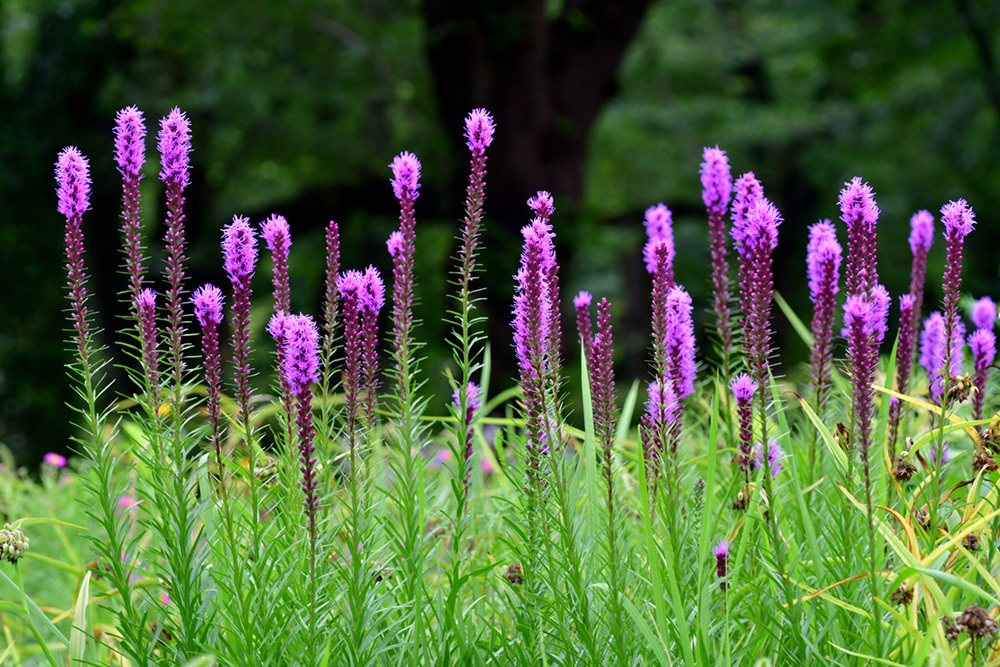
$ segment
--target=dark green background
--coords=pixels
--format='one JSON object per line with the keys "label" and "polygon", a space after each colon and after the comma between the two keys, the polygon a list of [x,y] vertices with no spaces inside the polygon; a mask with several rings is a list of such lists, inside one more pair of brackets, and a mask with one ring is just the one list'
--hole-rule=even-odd
{"label": "dark green background", "polygon": [[[806,318],[805,227],[821,217],[837,218],[837,195],[843,181],[859,174],[875,188],[881,210],[879,256],[882,279],[896,296],[908,283],[908,219],[919,207],[936,211],[950,198],[967,197],[980,222],[967,248],[966,290],[998,296],[997,268],[1000,88],[1000,4],[984,0],[780,2],[736,1],[520,2],[254,1],[224,3],[165,0],[0,0],[0,262],[5,278],[0,305],[0,438],[26,463],[68,446],[71,393],[63,379],[62,221],[56,211],[52,167],[59,149],[74,143],[91,158],[95,199],[84,223],[102,327],[115,328],[121,277],[117,273],[120,184],[113,162],[112,128],[115,110],[134,103],[146,112],[151,135],[142,211],[158,268],[163,213],[154,146],[157,120],[176,104],[189,114],[193,128],[193,168],[188,209],[192,285],[221,280],[218,231],[237,212],[257,223],[273,211],[287,216],[293,229],[293,308],[317,312],[323,261],[321,229],[330,218],[342,224],[345,267],[389,266],[383,241],[396,223],[387,165],[399,150],[414,150],[424,163],[418,268],[424,306],[422,338],[440,342],[444,280],[461,210],[467,157],[460,138],[462,115],[476,105],[493,109],[499,126],[491,153],[485,262],[494,347],[500,372],[510,365],[508,313],[525,200],[536,188],[555,191],[565,303],[581,287],[614,299],[621,378],[645,377],[648,283],[639,260],[643,209],[662,200],[675,211],[678,279],[694,293],[704,321],[709,276],[706,230],[697,171],[702,146],[718,144],[729,152],[735,173],[753,169],[785,217],[776,264],[776,285]],[[783,371],[794,376],[806,351],[777,316]],[[426,367],[436,395],[446,397],[442,345],[432,342]],[[941,240],[931,253],[928,299],[940,299]],[[262,328],[269,304],[266,263],[259,275],[256,326]],[[269,365],[268,344],[260,345],[258,369]]]}

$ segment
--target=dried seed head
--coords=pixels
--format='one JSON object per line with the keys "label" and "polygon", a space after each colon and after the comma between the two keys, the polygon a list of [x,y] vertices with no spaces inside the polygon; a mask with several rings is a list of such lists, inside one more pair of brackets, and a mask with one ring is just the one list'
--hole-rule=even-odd
{"label": "dried seed head", "polygon": [[895,466],[893,470],[893,474],[895,479],[900,482],[905,482],[910,480],[918,470],[912,462],[901,457],[897,457],[895,460]]}
{"label": "dried seed head", "polygon": [[513,585],[521,585],[524,580],[522,566],[518,563],[513,563],[509,565],[505,574],[505,578]]}
{"label": "dried seed head", "polygon": [[913,601],[914,595],[912,589],[901,585],[901,586],[892,593],[891,598],[892,603],[898,606],[904,606],[909,604]]}
{"label": "dried seed head", "polygon": [[942,624],[944,628],[946,640],[955,641],[960,636],[962,631],[951,618],[945,616],[942,620]]}
{"label": "dried seed head", "polygon": [[973,457],[972,466],[974,471],[983,470],[990,472],[994,472],[998,470],[998,466],[996,460],[993,455],[985,451],[981,451]]}
{"label": "dried seed head", "polygon": [[979,638],[985,637],[996,633],[998,629],[997,623],[989,614],[985,609],[971,605],[970,604],[958,618],[956,622],[959,627],[963,629],[970,637]]}
{"label": "dried seed head", "polygon": [[735,500],[733,504],[733,509],[737,511],[745,511],[748,506],[748,495],[743,488],[738,494],[736,501]]}
{"label": "dried seed head", "polygon": [[970,533],[963,538],[962,542],[962,546],[966,549],[970,551],[975,551],[979,549],[980,543],[979,533]]}
{"label": "dried seed head", "polygon": [[921,509],[916,512],[915,517],[918,525],[922,528],[926,530],[930,527],[930,517],[926,509]]}

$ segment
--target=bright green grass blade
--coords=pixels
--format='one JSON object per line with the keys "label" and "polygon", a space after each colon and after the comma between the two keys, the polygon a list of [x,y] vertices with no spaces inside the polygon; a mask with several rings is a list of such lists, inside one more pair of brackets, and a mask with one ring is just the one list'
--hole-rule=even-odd
{"label": "bright green grass blade", "polygon": [[629,599],[623,598],[624,607],[641,633],[645,638],[647,643],[647,647],[651,648],[659,663],[663,667],[673,667],[673,663],[668,656],[663,645],[662,639],[656,634],[642,614]]}
{"label": "bright green grass blade", "polygon": [[585,356],[585,350],[581,347],[580,359],[583,408],[584,416],[585,436],[583,445],[586,477],[589,501],[589,534],[585,543],[597,546],[595,538],[598,534],[598,517],[601,511],[600,494],[597,478],[597,465],[595,445],[594,423],[590,379]]}
{"label": "bright green grass blade", "polygon": [[77,662],[83,661],[86,646],[87,634],[87,608],[90,596],[89,592],[91,571],[87,570],[81,584],[75,607],[72,626],[70,631],[69,644],[69,665],[72,666]]}

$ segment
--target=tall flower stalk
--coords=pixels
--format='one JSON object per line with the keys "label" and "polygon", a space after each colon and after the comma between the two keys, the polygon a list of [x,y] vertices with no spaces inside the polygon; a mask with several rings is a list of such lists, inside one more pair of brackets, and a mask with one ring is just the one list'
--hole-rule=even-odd
{"label": "tall flower stalk", "polygon": [[211,428],[210,444],[216,455],[216,462],[221,494],[225,494],[226,485],[225,468],[222,449],[222,417],[220,408],[221,376],[221,358],[219,346],[219,328],[223,319],[224,298],[221,289],[207,283],[193,292],[192,301],[195,316],[202,329],[202,346],[206,401],[206,407]]}
{"label": "tall flower stalk", "polygon": [[[972,319],[977,331],[970,335],[968,343],[974,359],[973,398],[973,420],[982,420],[983,413],[988,373],[996,354],[996,340],[994,331],[997,321],[997,305],[988,297],[983,297],[974,304],[972,312]],[[978,432],[983,433],[982,425],[976,427]]]}
{"label": "tall flower stalk", "polygon": [[[814,309],[811,326],[813,341],[810,358],[810,371],[816,414],[823,419],[831,385],[833,329],[836,307],[836,296],[839,290],[840,269],[843,249],[837,240],[835,228],[827,219],[811,226],[807,254],[807,262],[810,297]],[[817,443],[815,430],[809,448],[809,470],[814,474],[815,468]]]}
{"label": "tall flower stalk", "polygon": [[[913,352],[916,340],[915,333],[915,316],[916,300],[913,294],[905,294],[900,297],[900,312],[898,342],[897,346],[896,387],[898,392],[907,393],[909,386],[909,379],[912,372]],[[895,445],[897,440],[902,411],[902,403],[896,397],[892,397],[890,404],[888,434],[891,460],[895,461]]]}
{"label": "tall flower stalk", "polygon": [[150,665],[152,639],[147,631],[148,613],[134,605],[134,583],[129,567],[136,547],[129,536],[127,523],[117,512],[117,500],[125,494],[116,470],[116,461],[111,448],[114,435],[114,422],[106,411],[98,407],[98,398],[107,387],[104,361],[100,358],[88,304],[88,276],[84,259],[83,214],[90,209],[91,184],[89,162],[77,148],[70,146],[59,153],[55,171],[57,187],[58,212],[65,217],[65,264],[74,360],[66,366],[68,373],[77,384],[85,405],[76,409],[83,419],[85,436],[75,439],[93,467],[93,474],[84,482],[93,502],[94,515],[104,529],[104,538],[92,538],[94,550],[106,565],[109,582],[120,592],[117,614],[117,626],[121,634],[118,649],[136,666]]}
{"label": "tall flower stalk", "polygon": [[591,318],[590,308],[592,304],[592,295],[587,291],[580,291],[573,299],[574,308],[576,315],[577,337],[589,366],[594,337],[593,326]]}
{"label": "tall flower stalk", "polygon": [[[873,599],[878,598],[878,563],[880,556],[876,548],[870,463],[872,418],[874,410],[874,385],[879,349],[887,328],[888,294],[882,286],[876,285],[871,288],[871,295],[857,294],[848,297],[844,307],[844,318],[849,347],[849,359],[854,389],[854,437],[862,464],[865,486],[870,563],[869,582]],[[876,648],[880,646],[881,620],[873,615],[873,622]]]}
{"label": "tall flower stalk", "polygon": [[146,128],[142,112],[134,105],[119,111],[116,117],[115,138],[115,160],[122,179],[123,186],[122,207],[122,228],[124,240],[125,270],[129,280],[129,305],[133,306],[137,301],[144,282],[144,258],[140,215],[141,203],[140,185],[142,178],[142,169],[145,162],[145,144]]}
{"label": "tall flower stalk", "polygon": [[287,442],[291,443],[294,426],[294,398],[284,372],[287,341],[283,333],[282,318],[290,313],[289,255],[291,243],[290,230],[286,219],[279,215],[272,215],[261,224],[261,235],[272,257],[272,278],[274,305],[273,309],[276,320],[272,319],[275,325],[272,333],[276,341],[277,353],[276,357],[282,401],[287,422],[286,429]]}
{"label": "tall flower stalk", "polygon": [[873,189],[859,177],[854,177],[840,192],[839,200],[841,211],[841,220],[846,224],[848,232],[848,250],[846,272],[846,289],[848,296],[860,294],[869,295],[878,282],[877,257],[877,238],[876,227],[880,211],[875,201]]}
{"label": "tall flower stalk", "polygon": [[700,170],[703,201],[707,209],[712,261],[713,305],[716,319],[716,331],[720,341],[724,380],[728,380],[729,364],[732,345],[732,333],[730,329],[729,288],[726,217],[729,207],[733,185],[729,162],[726,152],[716,148],[704,148]]}

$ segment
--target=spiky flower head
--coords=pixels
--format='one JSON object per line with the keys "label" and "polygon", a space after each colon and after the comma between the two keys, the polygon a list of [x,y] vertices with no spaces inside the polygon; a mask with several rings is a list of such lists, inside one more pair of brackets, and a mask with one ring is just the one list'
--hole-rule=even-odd
{"label": "spiky flower head", "polygon": [[807,249],[807,266],[811,299],[815,303],[827,293],[834,295],[839,292],[839,274],[842,258],[842,248],[836,237],[836,231],[828,219],[812,225],[809,229],[810,233]]}
{"label": "spiky flower head", "polygon": [[731,233],[734,241],[738,245],[742,244],[745,225],[751,208],[759,199],[763,198],[763,189],[753,172],[746,172],[735,182],[732,210],[732,229]]}
{"label": "spiky flower head", "polygon": [[538,191],[536,196],[532,197],[527,200],[527,204],[531,209],[537,218],[546,221],[551,217],[555,209],[553,197],[548,191]]}
{"label": "spiky flower head", "polygon": [[363,283],[363,289],[359,297],[359,305],[361,310],[370,313],[376,314],[380,312],[385,302],[385,288],[384,283],[378,270],[374,267],[370,265],[365,271],[362,277]]}
{"label": "spiky flower head", "polygon": [[390,257],[395,258],[402,248],[405,242],[402,232],[396,230],[391,232],[386,242],[387,247]]}
{"label": "spiky flower head", "polygon": [[257,259],[257,248],[255,236],[250,226],[248,218],[236,215],[232,223],[223,229],[223,241],[224,267],[231,280],[235,281],[252,277]]}
{"label": "spiky flower head", "polygon": [[986,329],[992,331],[997,322],[997,307],[993,300],[988,297],[982,297],[974,303],[972,310],[972,320],[977,329]]}
{"label": "spiky flower head", "polygon": [[[478,410],[481,405],[481,398],[482,392],[478,384],[474,382],[469,382],[466,388],[467,410],[471,412]],[[460,406],[460,391],[457,387],[453,392],[452,397],[455,406]]]}
{"label": "spiky flower head", "polygon": [[[730,541],[721,539],[713,549],[712,552],[716,559],[717,577],[720,579],[725,579],[727,575],[730,546]],[[726,587],[726,582],[722,582],[719,587],[724,591]]]}
{"label": "spiky flower head", "polygon": [[927,253],[931,248],[933,241],[933,231],[934,219],[932,214],[925,210],[920,210],[911,217],[911,231],[909,237],[909,242],[912,252],[915,254],[919,252]]}
{"label": "spiky flower head", "polygon": [[[770,439],[768,447],[768,465],[772,477],[776,477],[781,472],[784,453],[782,449],[774,439]],[[754,445],[752,457],[752,466],[755,470],[764,466],[764,448],[762,443],[759,442]]]}
{"label": "spiky flower head", "polygon": [[729,386],[739,405],[749,405],[758,387],[749,374],[744,372],[739,374],[731,381]]}
{"label": "spiky flower head", "polygon": [[313,318],[309,316],[300,314],[287,316],[283,328],[285,347],[285,353],[282,376],[294,395],[300,395],[318,380],[319,360],[319,333]]}
{"label": "spiky flower head", "polygon": [[191,300],[193,304],[196,318],[202,327],[206,327],[210,324],[217,325],[222,323],[224,298],[221,289],[210,284],[206,284],[193,292]]}
{"label": "spiky flower head", "polygon": [[145,143],[146,129],[142,112],[135,106],[129,106],[119,111],[116,116],[115,137],[115,160],[121,174],[128,178],[138,178],[145,160]]}
{"label": "spiky flower head", "polygon": [[963,348],[965,333],[965,326],[958,318],[954,320],[952,329],[953,335],[950,344],[950,371],[945,370],[948,346],[945,317],[939,312],[934,312],[925,320],[920,342],[921,346],[920,362],[927,373],[930,383],[930,392],[932,397],[938,400],[942,397],[944,373],[948,372],[951,378],[960,375],[964,359]]}
{"label": "spiky flower head", "polygon": [[480,151],[490,146],[492,142],[495,130],[495,123],[490,113],[486,109],[478,108],[470,112],[465,121],[465,131],[464,135],[467,141],[468,148],[472,151]]}
{"label": "spiky flower head", "polygon": [[700,167],[700,173],[703,190],[703,200],[706,207],[710,212],[721,218],[725,213],[731,200],[732,184],[732,177],[728,158],[725,152],[717,147],[703,149],[703,160]]}
{"label": "spiky flower head", "polygon": [[676,254],[672,224],[672,212],[664,204],[660,203],[648,208],[645,212],[644,224],[647,235],[647,242],[644,247],[643,254],[647,272],[651,274],[655,273],[657,261],[656,259],[657,249],[661,245],[665,247],[669,266],[672,266]]}
{"label": "spiky flower head", "polygon": [[284,346],[287,334],[286,327],[289,321],[290,315],[282,311],[278,311],[271,316],[268,321],[267,330],[274,340],[278,342],[280,346]]}
{"label": "spiky flower head", "polygon": [[656,423],[667,424],[672,423],[677,413],[677,398],[670,383],[659,380],[653,380],[647,387],[646,413],[653,417]]}
{"label": "spiky flower head", "polygon": [[90,196],[91,184],[88,161],[76,147],[70,146],[59,153],[56,170],[58,205],[58,212],[68,218],[79,218],[84,212],[90,208]]}
{"label": "spiky flower head", "polygon": [[158,150],[161,155],[161,169],[158,177],[169,186],[184,189],[189,184],[189,172],[191,145],[190,122],[184,113],[175,107],[160,122],[160,130],[158,140]]}
{"label": "spiky flower head", "polygon": [[393,174],[391,182],[395,196],[399,200],[414,201],[419,195],[419,181],[421,165],[417,157],[411,152],[405,151],[394,158],[390,166]]}
{"label": "spiky flower head", "polygon": [[969,336],[968,342],[977,367],[987,367],[991,364],[996,354],[996,338],[993,331],[985,328],[979,328]]}
{"label": "spiky flower head", "polygon": [[261,224],[261,234],[267,245],[268,250],[273,253],[287,253],[291,243],[289,226],[286,219],[280,215],[271,215],[266,221]]}
{"label": "spiky flower head", "polygon": [[945,228],[945,237],[953,237],[962,241],[974,228],[976,223],[974,212],[964,199],[949,202],[941,208],[942,223]]}
{"label": "spiky flower head", "polygon": [[695,374],[695,340],[692,313],[693,309],[691,296],[683,287],[675,286],[668,294],[666,304],[666,339],[667,360],[671,375],[670,379],[674,395],[679,402],[694,392]]}
{"label": "spiky flower head", "polygon": [[586,291],[580,291],[573,299],[574,308],[585,308],[591,306],[592,302],[592,294]]}

